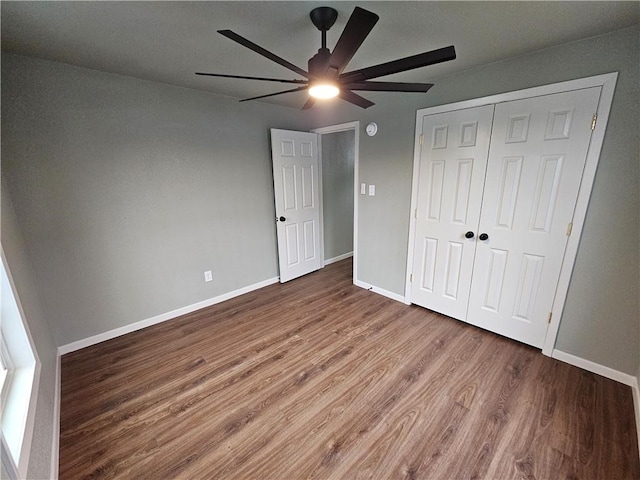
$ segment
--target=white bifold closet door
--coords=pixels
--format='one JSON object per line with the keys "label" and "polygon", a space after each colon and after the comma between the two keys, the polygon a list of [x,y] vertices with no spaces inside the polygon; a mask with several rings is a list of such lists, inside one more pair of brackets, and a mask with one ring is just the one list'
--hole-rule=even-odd
{"label": "white bifold closet door", "polygon": [[[411,296],[412,302],[489,330],[537,347],[543,344],[570,229],[590,141],[592,116],[596,113],[601,87],[589,88],[436,115],[424,123],[418,194],[418,214],[414,252],[414,277]],[[444,155],[437,140],[445,125],[470,123],[466,116],[477,109],[491,109],[493,121],[490,129],[479,128],[474,147],[489,144],[484,160],[474,154],[465,155],[464,148],[455,136],[455,127],[449,141],[460,145]],[[474,186],[468,189],[469,193],[467,208],[461,208],[461,192],[466,192],[466,175]],[[461,166],[465,160],[474,166],[468,175]],[[477,188],[474,174],[482,177],[481,186]],[[453,173],[441,175],[440,168],[448,169]],[[465,238],[466,231],[474,233],[472,238]],[[487,138],[480,138],[481,132],[487,134]],[[432,213],[440,211],[438,219]]]}
{"label": "white bifold closet door", "polygon": [[467,312],[476,244],[475,237],[466,238],[467,231],[476,232],[478,227],[488,154],[490,134],[494,107],[490,105],[428,116],[423,121],[423,143],[420,160],[418,199],[417,203],[412,292],[411,297],[412,302],[464,321]]}

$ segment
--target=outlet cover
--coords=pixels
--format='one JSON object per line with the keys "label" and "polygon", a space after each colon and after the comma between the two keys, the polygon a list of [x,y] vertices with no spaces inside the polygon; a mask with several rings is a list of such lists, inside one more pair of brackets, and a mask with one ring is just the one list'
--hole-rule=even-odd
{"label": "outlet cover", "polygon": [[212,271],[206,271],[204,272],[205,282],[211,282],[212,280]]}

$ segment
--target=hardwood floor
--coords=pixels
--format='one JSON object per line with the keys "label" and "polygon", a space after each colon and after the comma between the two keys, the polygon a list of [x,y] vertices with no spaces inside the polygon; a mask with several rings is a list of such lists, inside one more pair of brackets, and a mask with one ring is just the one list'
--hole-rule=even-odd
{"label": "hardwood floor", "polygon": [[631,388],[546,357],[537,350],[415,306],[408,306],[351,285],[349,259],[284,285],[277,284],[173,320],[62,357],[62,392],[59,478],[222,479],[306,479],[310,478],[437,479],[479,478],[492,479],[639,479],[640,469]]}

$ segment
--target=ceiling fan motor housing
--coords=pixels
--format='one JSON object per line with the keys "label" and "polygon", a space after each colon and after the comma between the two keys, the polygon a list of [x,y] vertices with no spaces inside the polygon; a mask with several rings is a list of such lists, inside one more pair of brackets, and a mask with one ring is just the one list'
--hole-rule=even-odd
{"label": "ceiling fan motor housing", "polygon": [[326,48],[320,48],[317,54],[310,58],[308,62],[308,71],[312,77],[321,77],[331,76],[328,71],[329,75],[325,75],[325,71],[331,55],[330,50]]}

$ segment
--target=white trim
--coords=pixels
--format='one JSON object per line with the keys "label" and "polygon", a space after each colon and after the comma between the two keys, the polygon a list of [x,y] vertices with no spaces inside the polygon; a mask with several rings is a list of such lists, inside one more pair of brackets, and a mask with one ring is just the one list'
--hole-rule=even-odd
{"label": "white trim", "polygon": [[637,377],[634,377],[634,381],[632,387],[635,417],[636,423],[636,429],[638,441],[639,451],[640,456],[640,387]]}
{"label": "white trim", "polygon": [[59,475],[59,449],[60,427],[61,386],[61,356],[58,352],[56,356],[56,361],[54,402],[53,423],[52,445],[51,458],[50,475],[52,479],[58,479]]}
{"label": "white trim", "polygon": [[22,434],[22,442],[20,448],[19,458],[14,460],[16,464],[18,474],[20,478],[26,477],[27,473],[32,443],[40,381],[41,366],[41,362],[31,334],[29,324],[7,260],[4,250],[0,244],[0,257],[21,318],[22,324],[28,340],[35,364],[25,422]]}
{"label": "white trim", "polygon": [[353,252],[347,252],[347,253],[333,257],[334,258],[324,260],[324,266],[343,260],[347,258],[353,257]]}
{"label": "white trim", "polygon": [[[311,132],[321,135],[326,134],[352,130],[354,131],[354,193],[353,236],[353,271],[352,273],[354,285],[358,280],[357,266],[358,264],[358,222],[359,200],[359,151],[360,121],[354,121],[345,123],[312,129]],[[322,157],[320,157],[320,165],[322,162]],[[324,265],[329,263],[325,260]],[[324,248],[322,250],[324,259]]]}
{"label": "white trim", "polygon": [[597,113],[598,117],[596,127],[592,134],[573,219],[573,233],[568,239],[562,263],[552,310],[552,321],[548,328],[542,349],[543,354],[551,357],[557,336],[581,234],[603,142],[618,74],[615,72],[606,74],[562,82],[516,91],[418,110],[416,114],[416,125],[414,141],[414,159],[408,247],[404,303],[411,304],[411,282],[409,281],[412,270],[415,251],[415,218],[414,214],[417,204],[419,163],[421,150],[419,142],[424,116],[546,95],[594,87],[602,87]]}
{"label": "white trim", "polygon": [[8,475],[8,480],[20,479],[21,477],[18,472],[18,469],[12,456],[3,434],[0,429],[0,455],[2,466],[6,471]]}
{"label": "white trim", "polygon": [[355,129],[354,131],[355,135],[354,162],[354,207],[353,230],[353,279],[354,283],[359,278],[358,273],[358,240],[359,236],[358,231],[359,219],[359,153],[360,131],[360,121],[353,122]]}
{"label": "white trim", "polygon": [[279,277],[274,277],[212,298],[140,321],[83,339],[58,347],[58,355],[62,355],[106,341],[174,318],[220,303],[227,300],[250,292],[279,282]]}
{"label": "white trim", "polygon": [[573,270],[590,198],[606,130],[617,79],[617,73],[592,77],[600,82],[593,86],[601,85],[602,89],[597,111],[597,121],[595,129],[592,134],[574,213],[572,234],[567,241],[552,309],[552,316],[550,325],[548,326],[542,350],[543,354],[550,355],[554,348],[558,333]]}
{"label": "white trim", "polygon": [[627,385],[632,387],[637,384],[636,377],[613,369],[611,368],[585,359],[556,349],[553,349],[550,356],[553,358],[588,371]]}
{"label": "white trim", "polygon": [[417,119],[424,115],[430,115],[494,104],[507,102],[575,90],[590,88],[596,86],[603,86],[613,80],[615,84],[618,75],[617,71],[605,74],[550,84],[483,97],[421,109],[417,111]]}
{"label": "white trim", "polygon": [[319,216],[319,246],[321,258],[321,269],[325,265],[324,261],[325,257],[324,232],[324,204],[323,181],[323,161],[320,135],[316,134],[316,141],[318,172],[317,171],[318,183],[318,198],[319,206],[318,204]]}
{"label": "white trim", "polygon": [[414,258],[415,246],[415,240],[416,220],[414,212],[417,210],[419,173],[421,152],[420,143],[420,138],[422,134],[423,126],[424,109],[417,111],[416,118],[416,123],[414,137],[414,158],[412,176],[412,182],[410,212],[410,219],[408,243],[407,260],[405,275],[405,293],[403,301],[407,306],[411,304],[411,282]]}
{"label": "white trim", "polygon": [[559,350],[553,349],[550,356],[555,359],[621,383],[630,386],[632,390],[637,437],[638,437],[638,444],[640,447],[640,388],[637,377],[613,369]]}
{"label": "white trim", "polygon": [[354,280],[354,285],[375,293],[379,294],[386,297],[399,302],[404,303],[404,297],[395,293],[389,291],[372,285],[364,282]]}
{"label": "white trim", "polygon": [[359,121],[355,121],[351,122],[346,123],[316,128],[312,129],[311,132],[321,134],[337,133],[339,132],[357,129],[359,125]]}

